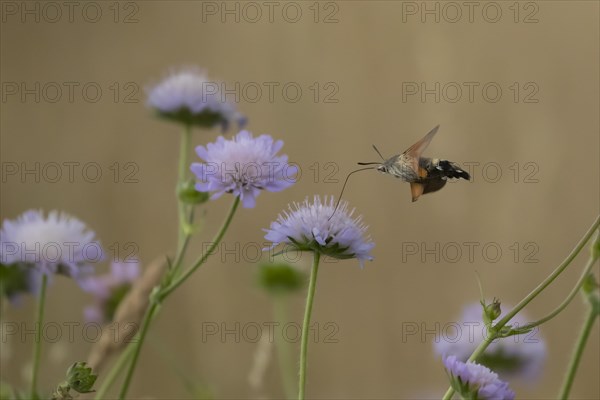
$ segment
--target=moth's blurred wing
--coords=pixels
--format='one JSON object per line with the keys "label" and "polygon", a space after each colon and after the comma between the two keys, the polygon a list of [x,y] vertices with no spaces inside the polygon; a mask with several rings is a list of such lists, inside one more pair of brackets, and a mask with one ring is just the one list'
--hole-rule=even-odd
{"label": "moth's blurred wing", "polygon": [[420,140],[407,149],[403,154],[407,155],[409,159],[411,159],[412,166],[414,171],[418,173],[419,169],[419,160],[421,155],[430,143],[437,132],[439,128],[439,124],[427,134]]}

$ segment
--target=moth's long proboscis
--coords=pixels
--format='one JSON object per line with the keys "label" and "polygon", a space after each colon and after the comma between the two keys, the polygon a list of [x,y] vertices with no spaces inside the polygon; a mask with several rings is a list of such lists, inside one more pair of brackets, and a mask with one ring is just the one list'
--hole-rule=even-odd
{"label": "moth's long proboscis", "polygon": [[[366,170],[373,169],[376,167],[369,167],[365,168],[361,168],[353,171],[348,174],[346,178],[339,196],[336,205],[332,214],[328,219],[329,220],[331,219],[337,210],[339,205],[346,186],[351,175],[357,172],[363,171]],[[380,164],[378,163],[372,163],[375,164]],[[366,164],[360,164],[363,165],[368,165]]]}

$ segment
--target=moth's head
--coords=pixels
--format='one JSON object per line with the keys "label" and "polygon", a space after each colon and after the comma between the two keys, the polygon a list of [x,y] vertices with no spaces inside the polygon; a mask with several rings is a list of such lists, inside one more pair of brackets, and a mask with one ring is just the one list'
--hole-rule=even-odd
{"label": "moth's head", "polygon": [[382,164],[380,165],[376,168],[377,170],[378,171],[384,173],[388,173],[388,169],[386,165]]}

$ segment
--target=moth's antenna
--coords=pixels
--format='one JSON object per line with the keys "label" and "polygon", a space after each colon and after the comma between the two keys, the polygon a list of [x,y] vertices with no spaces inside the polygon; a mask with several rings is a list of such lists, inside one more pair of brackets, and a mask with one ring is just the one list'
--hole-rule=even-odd
{"label": "moth's antenna", "polygon": [[[342,189],[332,215],[328,218],[328,221],[332,218],[335,213],[336,212],[341,200],[344,191],[350,176],[355,173],[358,172],[371,169],[373,169],[376,167],[369,167],[365,168],[361,168],[353,171],[348,174],[343,185]],[[380,163],[370,163],[364,164],[358,163],[362,165],[378,164]]]}
{"label": "moth's antenna", "polygon": [[376,147],[374,144],[372,146],[374,149],[382,159],[382,160],[386,160],[385,159],[380,152]]}
{"label": "moth's antenna", "polygon": [[[359,162],[356,164],[361,165],[371,165],[380,164],[382,163],[376,162]],[[372,146],[379,156],[385,161],[385,159],[375,145],[372,145]]]}

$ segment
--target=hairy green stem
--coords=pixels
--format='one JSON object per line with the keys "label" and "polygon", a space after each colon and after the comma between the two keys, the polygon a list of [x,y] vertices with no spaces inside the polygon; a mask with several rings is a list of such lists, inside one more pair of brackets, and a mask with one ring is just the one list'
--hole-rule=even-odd
{"label": "hairy green stem", "polygon": [[[101,400],[106,392],[112,385],[115,379],[121,371],[131,356],[139,336],[136,336],[134,340],[127,345],[125,349],[121,354],[118,360],[112,367],[103,383],[95,397],[96,400]],[[191,238],[191,234],[186,233],[182,245],[179,249],[172,266],[172,270],[168,271],[166,277],[164,278],[166,283],[170,282],[182,263],[183,259]],[[191,209],[189,218],[190,224],[193,220],[193,209]]]}
{"label": "hairy green stem", "polygon": [[313,261],[308,290],[304,317],[302,331],[301,341],[300,364],[299,379],[298,400],[305,400],[306,373],[308,341],[311,317],[314,297],[316,286],[316,282],[320,258],[320,253],[315,250]]}
{"label": "hairy green stem", "polygon": [[145,338],[150,324],[159,308],[159,303],[155,301],[152,301],[150,307],[146,311],[140,331],[136,338],[136,343],[134,343],[134,348],[132,358],[123,383],[119,396],[119,400],[124,400],[130,385],[131,381],[141,350]]}
{"label": "hairy green stem", "polygon": [[576,246],[561,264],[540,284],[516,306],[498,322],[497,326],[500,328],[507,324],[512,318],[536,297],[559,276],[580,252],[600,225],[600,216],[599,216]]}
{"label": "hairy green stem", "polygon": [[554,310],[550,313],[544,317],[536,321],[523,326],[522,329],[526,329],[533,328],[542,324],[552,319],[566,308],[577,294],[580,290],[592,268],[597,260],[597,257],[591,256],[581,276],[574,287],[569,294],[561,304]]}
{"label": "hairy green stem", "polygon": [[[468,361],[476,361],[479,356],[482,355],[487,348],[499,335],[500,330],[519,312],[536,297],[558,277],[580,252],[600,225],[600,216],[598,216],[592,225],[572,251],[560,265],[541,283],[500,320],[490,331],[487,338],[483,341],[479,345],[469,358]],[[442,400],[450,400],[455,392],[453,388],[449,387]]]}
{"label": "hairy green stem", "polygon": [[48,278],[45,272],[43,273],[37,308],[36,323],[36,330],[34,342],[32,369],[30,393],[32,399],[38,398],[37,393],[37,387],[38,373],[41,355],[41,344],[42,340],[41,333],[43,329],[44,317],[45,302],[47,283]]}
{"label": "hairy green stem", "polygon": [[191,125],[186,125],[181,135],[178,173],[178,180],[176,188],[176,193],[178,204],[179,223],[178,240],[178,244],[177,249],[178,253],[182,253],[181,249],[183,247],[186,234],[185,230],[186,222],[186,205],[179,197],[179,190],[184,187],[187,181],[188,156],[192,133]]}
{"label": "hairy green stem", "polygon": [[568,399],[569,394],[572,387],[581,358],[589,336],[597,316],[598,316],[597,312],[592,306],[590,308],[582,329],[567,369],[567,373],[560,391],[559,399],[564,400]]}
{"label": "hairy green stem", "polygon": [[198,268],[205,263],[209,256],[214,253],[215,249],[219,244],[227,230],[239,205],[240,200],[239,197],[235,197],[234,203],[233,203],[228,215],[225,220],[222,226],[214,238],[207,250],[195,263],[172,283],[164,289],[160,290],[159,295],[161,299],[165,298],[185,281]]}
{"label": "hairy green stem", "polygon": [[106,398],[106,393],[110,388],[125,366],[128,361],[129,361],[133,351],[135,342],[133,342],[126,346],[125,350],[119,355],[119,357],[103,381],[94,398],[96,400],[102,400]]}
{"label": "hairy green stem", "polygon": [[145,339],[148,329],[158,310],[160,303],[187,279],[198,268],[203,264],[214,251],[222,239],[227,230],[238,207],[240,201],[239,197],[236,196],[228,215],[213,241],[208,249],[192,267],[187,270],[180,276],[175,278],[176,280],[165,287],[159,287],[151,296],[151,304],[144,317],[141,329],[138,335],[137,341],[131,362],[119,396],[120,400],[124,399],[126,395],[136,366],[140,351]]}

